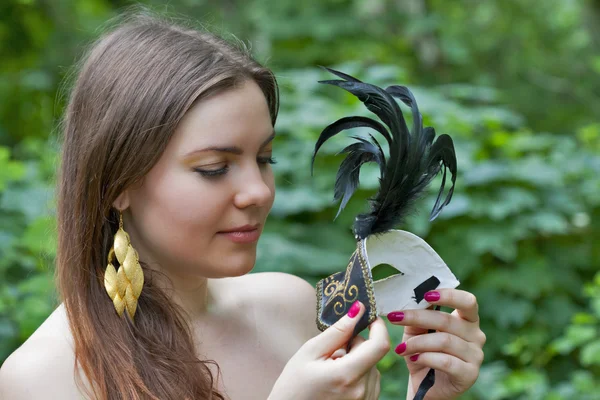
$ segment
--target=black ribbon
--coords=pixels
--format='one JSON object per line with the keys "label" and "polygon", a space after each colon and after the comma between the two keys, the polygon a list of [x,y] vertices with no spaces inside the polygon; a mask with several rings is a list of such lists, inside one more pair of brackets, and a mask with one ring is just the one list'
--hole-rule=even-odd
{"label": "black ribbon", "polygon": [[423,400],[426,394],[430,388],[434,385],[435,381],[435,371],[434,369],[430,369],[425,377],[421,383],[416,394],[414,398],[414,400]]}
{"label": "black ribbon", "polygon": [[[431,368],[428,372],[425,377],[421,383],[413,400],[423,400],[426,394],[429,390],[435,383],[435,370]],[[435,305],[434,310],[439,311],[440,307]],[[432,333],[436,330],[430,329],[427,333]]]}

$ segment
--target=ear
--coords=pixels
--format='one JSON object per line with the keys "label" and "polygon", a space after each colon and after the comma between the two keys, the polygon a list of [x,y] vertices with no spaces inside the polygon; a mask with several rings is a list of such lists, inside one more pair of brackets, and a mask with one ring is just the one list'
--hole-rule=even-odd
{"label": "ear", "polygon": [[127,189],[118,196],[112,204],[114,208],[118,210],[123,211],[129,207],[130,203],[129,193]]}

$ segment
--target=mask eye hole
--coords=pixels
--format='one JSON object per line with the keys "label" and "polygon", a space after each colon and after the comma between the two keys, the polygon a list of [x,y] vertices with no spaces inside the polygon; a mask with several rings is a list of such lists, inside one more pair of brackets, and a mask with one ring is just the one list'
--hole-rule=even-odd
{"label": "mask eye hole", "polygon": [[376,282],[382,280],[387,279],[394,276],[401,276],[405,274],[394,267],[388,264],[383,263],[379,264],[372,268],[371,273],[372,271],[373,281]]}

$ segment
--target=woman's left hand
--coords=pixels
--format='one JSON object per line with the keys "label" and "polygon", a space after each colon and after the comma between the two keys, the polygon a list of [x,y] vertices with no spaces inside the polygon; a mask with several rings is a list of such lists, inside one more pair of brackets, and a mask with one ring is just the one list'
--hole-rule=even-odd
{"label": "woman's left hand", "polygon": [[[468,292],[455,289],[440,289],[426,294],[426,299],[430,304],[450,307],[456,309],[450,314],[445,312],[432,310],[408,310],[388,314],[388,318],[393,324],[405,326],[403,342],[396,347],[396,352],[405,357],[410,375],[407,399],[412,400],[423,379],[431,368],[435,369],[435,384],[427,393],[425,400],[448,400],[457,398],[474,384],[479,374],[479,370],[484,358],[483,347],[487,338],[479,326],[478,304],[475,296]],[[428,334],[430,328],[437,332]]]}

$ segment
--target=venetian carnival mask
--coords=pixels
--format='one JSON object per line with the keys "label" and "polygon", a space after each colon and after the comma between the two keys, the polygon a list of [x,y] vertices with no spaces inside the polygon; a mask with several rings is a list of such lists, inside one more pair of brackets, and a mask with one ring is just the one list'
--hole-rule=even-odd
{"label": "venetian carnival mask", "polygon": [[[354,334],[358,334],[377,318],[392,311],[426,308],[430,305],[423,297],[427,291],[442,288],[456,288],[460,283],[441,258],[424,240],[409,232],[392,229],[402,223],[410,207],[439,172],[443,171],[441,187],[430,215],[430,221],[436,218],[452,197],[456,177],[457,167],[454,145],[450,136],[443,134],[436,137],[433,127],[423,127],[422,118],[415,99],[409,88],[394,85],[384,89],[335,70],[325,68],[341,79],[319,82],[340,87],[354,95],[384,123],[362,116],[352,116],[339,119],[328,126],[322,131],[315,146],[312,162],[323,143],[343,130],[354,128],[367,128],[380,134],[388,144],[389,156],[385,156],[382,148],[374,136],[353,138],[357,141],[341,150],[348,155],[342,162],[337,174],[334,190],[334,200],[341,200],[338,215],[344,208],[359,185],[360,168],[365,162],[376,162],[380,167],[380,189],[370,201],[370,211],[356,217],[353,226],[357,246],[345,269],[317,282],[317,327],[323,331],[345,315],[354,301],[359,300],[366,306],[366,312],[357,324]],[[381,264],[391,265],[398,272],[387,278],[373,281],[372,269]],[[412,113],[412,129],[409,130],[396,98],[410,108]],[[422,398],[435,379],[432,369],[415,398]],[[447,169],[451,175],[451,186],[443,199]]]}

